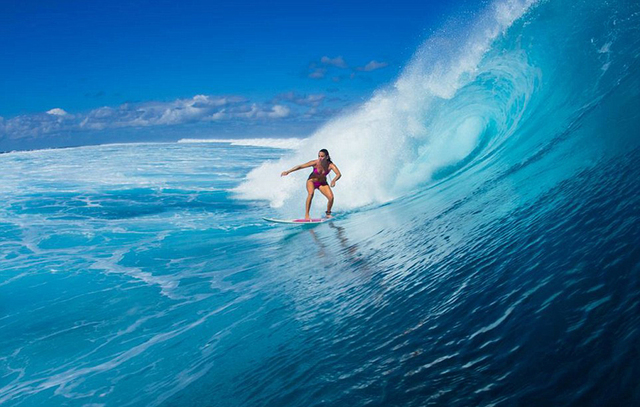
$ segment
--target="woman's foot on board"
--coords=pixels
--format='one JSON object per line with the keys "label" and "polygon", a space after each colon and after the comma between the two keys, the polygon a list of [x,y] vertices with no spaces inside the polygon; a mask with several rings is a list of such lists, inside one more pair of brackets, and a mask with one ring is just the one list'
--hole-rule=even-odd
{"label": "woman's foot on board", "polygon": [[331,211],[327,211],[325,212],[326,214],[326,218],[330,218],[332,217],[331,215]]}

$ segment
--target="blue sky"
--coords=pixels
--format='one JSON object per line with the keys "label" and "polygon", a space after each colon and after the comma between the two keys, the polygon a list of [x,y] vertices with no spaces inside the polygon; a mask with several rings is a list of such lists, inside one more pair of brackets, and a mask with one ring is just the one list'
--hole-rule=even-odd
{"label": "blue sky", "polygon": [[327,1],[318,3],[243,1],[229,2],[181,1],[4,1],[0,6],[0,143],[14,148],[22,143],[72,143],[72,139],[85,132],[97,133],[100,142],[125,139],[179,138],[187,134],[205,137],[255,135],[303,136],[343,109],[365,101],[375,89],[392,82],[421,42],[449,16],[461,10],[462,3],[434,1],[402,1],[381,3],[366,1]]}

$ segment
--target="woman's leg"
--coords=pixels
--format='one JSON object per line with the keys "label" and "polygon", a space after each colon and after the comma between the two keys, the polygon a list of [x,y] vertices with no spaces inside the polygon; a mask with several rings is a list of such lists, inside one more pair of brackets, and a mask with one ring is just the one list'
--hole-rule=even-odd
{"label": "woman's leg", "polygon": [[329,185],[322,185],[317,189],[328,199],[327,208],[327,217],[331,217],[331,213],[330,215],[331,210],[334,200],[334,196],[332,191]]}
{"label": "woman's leg", "polygon": [[307,180],[306,186],[308,193],[308,195],[306,201],[305,215],[305,219],[310,219],[310,208],[314,193],[315,189],[314,186],[313,181],[309,180]]}

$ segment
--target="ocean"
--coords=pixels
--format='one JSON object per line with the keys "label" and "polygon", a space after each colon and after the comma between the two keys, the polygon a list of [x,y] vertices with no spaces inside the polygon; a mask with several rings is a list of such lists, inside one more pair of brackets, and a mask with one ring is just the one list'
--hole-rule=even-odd
{"label": "ocean", "polygon": [[[208,140],[186,139],[176,143],[118,144],[0,154],[0,405],[14,406],[640,406],[640,40],[640,3],[633,1],[546,1],[498,1],[431,34],[397,79],[357,108],[336,117],[308,138]],[[315,158],[320,148],[327,148],[343,175],[335,187],[334,221],[312,226],[286,226],[267,223],[262,217],[300,217],[304,212],[306,170],[280,178],[280,172]],[[311,215],[323,214],[327,200],[316,193]]]}

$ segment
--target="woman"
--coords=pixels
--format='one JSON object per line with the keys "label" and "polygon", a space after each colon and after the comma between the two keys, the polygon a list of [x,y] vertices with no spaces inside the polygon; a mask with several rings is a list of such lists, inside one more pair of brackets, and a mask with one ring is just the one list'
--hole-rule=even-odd
{"label": "woman", "polygon": [[[288,171],[282,172],[281,176],[285,176],[292,172],[305,168],[313,167],[313,171],[310,175],[306,183],[308,194],[306,201],[305,219],[310,219],[309,212],[315,189],[318,189],[323,195],[327,197],[328,201],[326,214],[327,218],[331,218],[331,210],[334,200],[334,196],[331,188],[335,186],[336,181],[341,177],[341,173],[335,164],[331,160],[329,153],[326,149],[321,149],[318,154],[318,159],[294,167]],[[332,169],[336,175],[329,186],[327,182],[327,175]]]}

